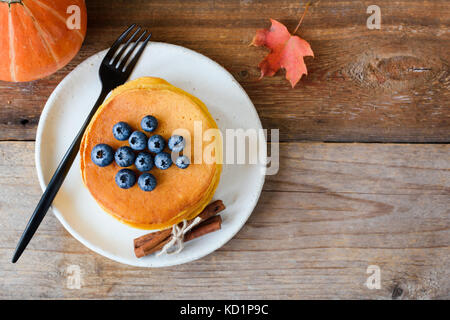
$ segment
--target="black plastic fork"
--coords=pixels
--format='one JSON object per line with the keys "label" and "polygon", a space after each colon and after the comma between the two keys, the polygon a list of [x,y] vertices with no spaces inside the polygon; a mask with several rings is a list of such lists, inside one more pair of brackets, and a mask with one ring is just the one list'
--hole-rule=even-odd
{"label": "black plastic fork", "polygon": [[[110,91],[126,82],[152,35],[147,31],[140,32],[141,28],[133,24],[118,38],[107,53],[100,65],[99,74],[102,85],[102,89],[99,97],[80,130],[65,154],[40,200],[23,233],[16,248],[12,261],[14,263],[18,260],[36,231],[43,219],[52,203],[64,180],[79,150],[82,137],[91,119]],[[137,51],[139,43],[141,45]],[[133,30],[133,34],[129,36]]]}

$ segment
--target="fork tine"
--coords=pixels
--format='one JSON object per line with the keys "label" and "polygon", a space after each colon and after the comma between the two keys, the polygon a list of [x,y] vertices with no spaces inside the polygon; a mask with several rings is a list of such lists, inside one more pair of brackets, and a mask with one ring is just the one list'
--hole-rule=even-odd
{"label": "fork tine", "polygon": [[135,37],[140,31],[142,28],[139,26],[136,30],[130,37],[120,50],[114,59],[113,63],[111,64],[114,66],[119,62],[121,57]]}
{"label": "fork tine", "polygon": [[103,62],[109,62],[109,61],[114,55],[114,54],[119,46],[126,37],[130,32],[136,25],[137,24],[132,24],[132,25],[128,27],[114,43],[109,50],[103,60]]}
{"label": "fork tine", "polygon": [[149,41],[151,37],[152,33],[150,33],[146,39],[144,41],[138,51],[133,58],[127,67],[127,69],[125,70],[127,73],[131,73],[131,72],[135,66],[138,60],[145,48]]}
{"label": "fork tine", "polygon": [[[135,50],[138,45],[143,37],[147,34],[147,30],[145,30],[136,41],[133,45],[131,49],[127,52],[126,56],[125,56],[120,64],[118,69],[121,71],[125,66],[130,57]],[[152,36],[151,35],[151,32],[150,34],[148,37]]]}

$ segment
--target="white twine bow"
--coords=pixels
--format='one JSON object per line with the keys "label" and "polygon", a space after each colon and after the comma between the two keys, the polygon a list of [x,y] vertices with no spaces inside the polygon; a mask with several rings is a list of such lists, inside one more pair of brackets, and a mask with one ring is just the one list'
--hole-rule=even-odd
{"label": "white twine bow", "polygon": [[199,217],[196,217],[191,224],[187,225],[187,220],[183,220],[183,224],[181,228],[176,224],[173,225],[172,230],[172,237],[170,241],[166,244],[164,246],[158,254],[157,252],[157,257],[164,253],[169,254],[176,254],[182,251],[184,247],[184,238],[185,234],[191,230],[203,220]]}

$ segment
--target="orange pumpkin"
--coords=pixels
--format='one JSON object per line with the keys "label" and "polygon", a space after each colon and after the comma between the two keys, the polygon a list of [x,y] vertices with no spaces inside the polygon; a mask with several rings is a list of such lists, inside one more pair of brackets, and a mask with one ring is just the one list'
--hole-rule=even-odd
{"label": "orange pumpkin", "polygon": [[19,82],[24,81],[29,81],[45,77],[55,72],[66,65],[78,52],[85,37],[87,21],[86,7],[84,0],[0,0],[0,80]]}

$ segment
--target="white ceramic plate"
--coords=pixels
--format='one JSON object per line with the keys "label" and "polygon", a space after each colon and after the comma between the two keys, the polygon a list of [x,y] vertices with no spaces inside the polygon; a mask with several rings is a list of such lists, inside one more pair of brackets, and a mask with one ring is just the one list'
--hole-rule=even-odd
{"label": "white ceramic plate", "polygon": [[[119,262],[135,266],[150,267],[169,266],[189,262],[202,257],[218,249],[234,236],[244,224],[256,205],[264,182],[265,165],[225,165],[214,199],[222,199],[227,207],[222,216],[223,220],[222,229],[198,239],[188,242],[181,253],[174,255],[149,256],[139,259],[134,256],[133,239],[149,232],[130,227],[119,222],[101,209],[81,181],[79,155],[73,165],[63,185],[53,203],[53,212],[64,226],[73,236],[90,249],[104,256]],[[261,129],[261,124],[255,108],[245,92],[232,75],[219,65],[203,55],[179,46],[153,42],[148,45],[129,80],[144,76],[154,76],[163,78],[172,84],[200,98],[207,106],[224,134],[226,128]],[[60,160],[75,136],[100,93],[101,85],[98,76],[99,64],[108,50],[104,50],[89,58],[72,71],[56,88],[48,100],[42,113],[37,132],[35,157],[38,176],[41,187],[45,189]]]}

